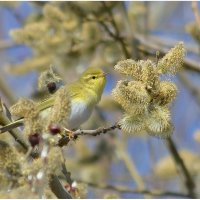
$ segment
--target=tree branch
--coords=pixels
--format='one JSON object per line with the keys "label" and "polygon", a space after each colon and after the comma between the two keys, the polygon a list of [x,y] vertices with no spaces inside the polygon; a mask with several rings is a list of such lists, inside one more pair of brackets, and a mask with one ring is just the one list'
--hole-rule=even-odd
{"label": "tree branch", "polygon": [[20,46],[20,44],[17,44],[10,40],[0,40],[0,50],[2,50],[15,47]]}
{"label": "tree branch", "polygon": [[176,165],[184,177],[185,181],[185,185],[188,191],[189,196],[192,198],[196,198],[195,191],[195,184],[185,164],[180,156],[174,143],[172,139],[170,138],[166,140],[166,143],[171,154],[176,164]]}
{"label": "tree branch", "polygon": [[[195,194],[194,192],[195,188],[195,184],[188,170],[180,156],[172,139],[170,138],[166,140],[166,142],[167,146],[172,156],[183,175],[185,179],[185,183],[186,187],[188,190],[188,194],[189,194],[191,198],[195,198]],[[80,136],[82,135],[95,136],[107,133],[115,129],[120,129],[120,125],[118,124],[116,124],[112,126],[107,128],[99,128],[95,130],[79,130],[72,132],[73,139],[77,139],[79,135]],[[62,146],[61,147],[65,145],[70,141],[69,136],[64,136],[66,137],[61,138],[58,143],[58,146]]]}
{"label": "tree branch", "polygon": [[181,81],[193,96],[199,106],[200,106],[200,90],[198,86],[193,83],[192,82],[187,76],[185,72],[182,72],[178,74],[178,76]]}
{"label": "tree branch", "polygon": [[131,54],[129,52],[127,48],[124,40],[123,37],[120,36],[120,32],[118,28],[113,15],[112,10],[110,10],[107,6],[106,2],[103,1],[101,2],[103,7],[107,12],[111,20],[111,23],[115,31],[115,34],[114,34],[110,31],[108,27],[106,27],[106,24],[100,23],[104,28],[107,33],[115,40],[118,41],[126,58],[131,58]]}
{"label": "tree branch", "polygon": [[[13,129],[9,131],[9,132],[15,140],[17,142],[23,147],[25,151],[28,151],[29,147],[29,146],[24,139],[21,134],[17,129]],[[2,125],[6,125],[10,123],[11,123],[11,121],[9,117],[8,118],[9,113],[5,114],[6,112],[10,112],[9,111],[2,102],[0,98],[0,124]]]}
{"label": "tree branch", "polygon": [[197,1],[192,1],[191,3],[192,9],[194,13],[197,26],[200,28],[200,17],[198,8],[198,4]]}
{"label": "tree branch", "polygon": [[49,182],[49,185],[52,191],[56,196],[57,198],[62,199],[72,199],[71,195],[66,191],[60,182],[57,176],[55,175],[51,175]]}
{"label": "tree branch", "polygon": [[[151,56],[154,56],[155,58],[156,51],[159,51],[160,55],[163,56],[169,51],[169,50],[170,49],[165,47],[168,46],[163,44],[164,47],[160,47],[162,46],[160,45],[155,44],[157,43],[155,38],[150,40],[151,39],[146,40],[144,36],[134,34],[134,41],[136,41],[135,43],[139,44],[138,47],[138,51],[142,52]],[[185,58],[183,67],[186,69],[194,71],[200,73],[200,65],[199,63],[192,60],[188,58]]]}
{"label": "tree branch", "polygon": [[[70,133],[70,134],[73,139],[77,139],[78,137],[83,135],[92,136],[96,136],[102,134],[104,134],[111,131],[115,129],[120,129],[120,125],[119,124],[115,124],[115,125],[105,128],[99,128],[95,130],[83,130],[79,129],[75,131]],[[69,135],[68,135],[64,137],[59,140],[57,145],[61,147],[65,145],[67,145],[70,140]]]}
{"label": "tree branch", "polygon": [[99,183],[94,183],[78,179],[75,180],[78,182],[79,182],[87,184],[92,187],[98,188],[101,189],[111,190],[122,193],[126,193],[141,194],[155,196],[168,196],[177,197],[190,198],[190,196],[186,194],[179,193],[167,191],[155,190],[146,190],[134,189],[122,186],[116,186],[107,184]]}

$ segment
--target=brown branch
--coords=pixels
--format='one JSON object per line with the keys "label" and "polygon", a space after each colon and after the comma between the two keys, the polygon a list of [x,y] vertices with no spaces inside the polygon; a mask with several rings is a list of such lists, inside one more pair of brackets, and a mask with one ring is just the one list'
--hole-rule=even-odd
{"label": "brown branch", "polygon": [[72,185],[73,181],[71,178],[71,174],[67,169],[64,162],[63,164],[62,162],[62,173],[63,173],[65,177],[67,182],[68,182],[69,185]]}
{"label": "brown branch", "polygon": [[14,95],[9,87],[6,82],[4,77],[3,76],[2,72],[0,72],[0,89],[1,91],[5,96],[11,105],[12,104],[15,102],[16,102],[16,96]]}
{"label": "brown branch", "polygon": [[107,184],[99,183],[94,183],[78,179],[75,180],[78,182],[79,182],[87,184],[92,187],[98,188],[101,189],[111,190],[122,193],[126,193],[141,194],[155,196],[166,196],[179,197],[190,198],[190,196],[186,194],[179,193],[167,191],[155,190],[146,190],[134,189],[122,186],[116,186]]}
{"label": "brown branch", "polygon": [[52,175],[50,176],[49,185],[52,191],[56,196],[57,198],[62,199],[72,199],[71,195],[66,191],[60,182],[57,176],[56,175]]}
{"label": "brown branch", "polygon": [[[16,129],[13,129],[8,132],[11,134],[11,135],[15,140],[17,142],[23,147],[25,151],[28,151],[29,147],[29,146],[26,142],[22,136],[21,132]],[[8,116],[8,115],[7,113],[7,117],[4,110],[5,108],[4,109],[5,105],[1,102],[0,101],[1,106],[0,104],[0,124],[2,125],[6,125],[10,123],[11,123],[11,121]]]}
{"label": "brown branch", "polygon": [[[189,172],[180,156],[172,139],[170,138],[166,140],[167,146],[172,156],[176,163],[183,175],[185,179],[185,183],[186,187],[188,190],[188,194],[189,194],[191,198],[195,198],[194,190],[195,188],[195,184]],[[104,134],[115,129],[120,129],[120,125],[118,124],[116,124],[112,126],[107,128],[99,128],[95,130],[78,130],[72,133],[74,139],[77,139],[77,137],[82,135],[95,136],[102,134]],[[59,146],[63,146],[69,142],[70,140],[68,136],[64,137],[58,142],[58,144]]]}
{"label": "brown branch", "polygon": [[104,9],[105,9],[109,16],[111,20],[111,23],[115,31],[115,33],[113,34],[106,25],[105,23],[103,24],[102,22],[101,24],[104,28],[107,33],[115,40],[118,41],[126,58],[131,58],[131,55],[128,50],[126,46],[126,44],[123,38],[123,37],[120,36],[120,32],[118,28],[113,15],[112,10],[109,9],[106,3],[106,2],[103,1],[101,2]]}
{"label": "brown branch", "polygon": [[[180,170],[185,179],[185,183],[186,187],[188,190],[188,194],[189,194],[191,198],[195,198],[194,190],[195,188],[195,184],[188,170],[180,156],[172,139],[170,138],[166,140],[167,146],[172,156]],[[80,136],[82,135],[95,136],[107,133],[115,129],[120,129],[120,125],[118,124],[116,124],[112,126],[107,128],[99,128],[95,130],[79,130],[72,132],[72,135],[74,139],[77,139],[79,135]],[[64,136],[58,143],[58,145],[62,147],[62,146],[66,145],[70,141],[69,136]]]}
{"label": "brown branch", "polygon": [[15,47],[17,46],[21,46],[18,44],[17,44],[10,40],[0,40],[0,50],[2,50]]}
{"label": "brown branch", "polygon": [[[155,44],[157,43],[155,38],[150,40],[146,40],[144,36],[134,34],[134,39],[138,45],[138,51],[142,52],[148,55],[155,57],[156,53],[156,51],[159,51],[160,55],[163,56],[169,51],[169,48],[166,47],[169,45],[164,45],[164,43],[162,48],[161,45]],[[199,62],[196,62],[188,58],[185,58],[183,67],[188,70],[191,70],[200,73],[200,66]]]}
{"label": "brown branch", "polygon": [[200,28],[200,17],[198,8],[198,4],[197,1],[192,1],[191,4],[192,9],[194,13],[197,26]]}
{"label": "brown branch", "polygon": [[80,129],[74,132],[74,136],[77,137],[81,135],[96,136],[102,134],[104,134],[115,129],[120,129],[120,128],[119,124],[116,124],[110,127],[104,128],[99,128],[95,130],[80,130]]}
{"label": "brown branch", "polygon": [[189,91],[191,94],[192,95],[193,95],[196,101],[199,105],[200,107],[200,88],[196,85],[193,84],[195,83],[192,83],[191,79],[190,81],[185,72],[180,72],[178,76],[181,81]]}
{"label": "brown branch", "polygon": [[180,156],[174,143],[172,139],[170,138],[166,140],[166,143],[169,150],[176,164],[176,165],[182,174],[185,180],[185,185],[188,191],[189,196],[192,198],[196,198],[195,191],[195,183],[184,162]]}
{"label": "brown branch", "polygon": [[[101,134],[105,134],[115,129],[120,129],[120,125],[118,124],[116,124],[110,127],[104,128],[100,128],[93,130],[83,130],[79,129],[75,131],[70,133],[73,139],[77,139],[78,137],[83,135],[92,136],[96,136]],[[69,135],[68,135],[64,137],[59,140],[57,145],[61,147],[65,145],[67,145],[70,140]]]}

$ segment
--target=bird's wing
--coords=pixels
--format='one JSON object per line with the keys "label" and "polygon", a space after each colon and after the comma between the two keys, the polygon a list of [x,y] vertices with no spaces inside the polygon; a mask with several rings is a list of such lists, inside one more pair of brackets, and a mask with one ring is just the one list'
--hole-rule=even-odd
{"label": "bird's wing", "polygon": [[[55,97],[55,95],[52,96],[38,103],[37,107],[38,111],[41,111],[46,109],[54,105]],[[12,122],[4,126],[0,127],[0,133],[2,133],[10,130],[14,128],[16,128],[22,125],[23,125],[23,123],[24,119],[22,118],[20,119],[19,119],[14,122]],[[81,87],[75,84],[71,84],[70,86],[69,84],[67,88],[69,89],[70,97],[75,98],[80,95],[80,90],[77,90],[77,87]]]}
{"label": "bird's wing", "polygon": [[37,107],[38,111],[41,111],[50,107],[53,106],[55,98],[55,96],[51,96],[53,97],[49,97],[49,98],[44,100],[39,103],[38,103]]}
{"label": "bird's wing", "polygon": [[[40,111],[41,111],[50,107],[53,106],[55,99],[55,95],[52,96],[38,103],[37,107],[39,112]],[[79,87],[81,86],[75,83],[67,85],[67,87],[66,87],[69,93],[70,97],[71,98],[75,98],[80,95],[80,89],[78,87]],[[77,88],[79,89],[78,91]]]}

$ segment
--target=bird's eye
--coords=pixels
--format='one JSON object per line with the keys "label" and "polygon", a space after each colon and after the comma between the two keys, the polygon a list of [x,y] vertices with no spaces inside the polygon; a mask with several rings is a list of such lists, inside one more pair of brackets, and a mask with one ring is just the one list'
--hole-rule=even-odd
{"label": "bird's eye", "polygon": [[94,76],[92,76],[92,79],[96,79],[96,77]]}

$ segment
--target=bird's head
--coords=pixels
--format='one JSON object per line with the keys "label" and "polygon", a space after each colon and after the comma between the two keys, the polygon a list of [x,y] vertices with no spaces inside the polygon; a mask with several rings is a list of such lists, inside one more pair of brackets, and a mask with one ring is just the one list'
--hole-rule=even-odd
{"label": "bird's head", "polygon": [[80,81],[83,83],[86,88],[90,88],[91,89],[99,96],[101,96],[102,93],[106,82],[106,74],[102,69],[98,68],[91,67],[84,71],[80,77]]}

